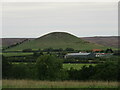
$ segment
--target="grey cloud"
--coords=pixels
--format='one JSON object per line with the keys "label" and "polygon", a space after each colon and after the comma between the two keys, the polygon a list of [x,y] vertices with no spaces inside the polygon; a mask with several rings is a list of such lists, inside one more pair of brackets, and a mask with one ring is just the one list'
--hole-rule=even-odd
{"label": "grey cloud", "polygon": [[37,37],[49,32],[57,30],[62,31],[66,31],[74,34],[78,36],[78,37],[83,36],[87,36],[106,35],[117,35],[117,11],[117,4],[115,3],[4,3],[3,10],[3,37]]}

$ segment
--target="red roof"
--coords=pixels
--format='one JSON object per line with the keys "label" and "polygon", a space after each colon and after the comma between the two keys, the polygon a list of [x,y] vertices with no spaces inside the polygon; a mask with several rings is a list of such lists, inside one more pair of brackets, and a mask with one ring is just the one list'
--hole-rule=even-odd
{"label": "red roof", "polygon": [[91,50],[95,52],[96,51],[103,51],[100,49],[95,49]]}

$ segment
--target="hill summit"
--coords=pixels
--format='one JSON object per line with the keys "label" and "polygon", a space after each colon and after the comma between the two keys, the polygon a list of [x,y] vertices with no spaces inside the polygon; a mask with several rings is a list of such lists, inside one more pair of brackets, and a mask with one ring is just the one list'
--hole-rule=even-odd
{"label": "hill summit", "polygon": [[[66,32],[51,32],[53,33],[49,33],[43,36],[36,39],[37,40],[41,40],[39,41],[44,40],[45,41],[46,39],[46,42],[45,43],[49,41],[55,42],[60,42],[61,40],[62,44],[64,42],[73,42],[73,40],[76,41],[76,40],[83,41],[85,40],[82,40],[75,36]],[[58,41],[58,40],[59,40],[60,41]]]}
{"label": "hill summit", "polygon": [[53,33],[49,33],[38,38],[34,40],[29,41],[25,41],[27,42],[21,44],[9,49],[10,50],[21,50],[29,48],[38,50],[39,49],[51,48],[49,47],[53,48],[64,48],[62,49],[69,48],[73,48],[79,50],[90,50],[95,48],[102,49],[106,49],[106,47],[101,45],[96,44],[85,41],[71,34],[64,32],[51,32]]}

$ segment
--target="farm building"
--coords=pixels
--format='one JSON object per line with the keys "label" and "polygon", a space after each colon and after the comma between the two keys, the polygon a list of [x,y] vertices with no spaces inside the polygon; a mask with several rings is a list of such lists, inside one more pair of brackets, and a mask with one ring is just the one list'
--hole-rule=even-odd
{"label": "farm building", "polygon": [[113,55],[113,53],[96,53],[96,57],[100,57],[109,56]]}
{"label": "farm building", "polygon": [[96,54],[94,53],[69,53],[65,55],[65,58],[92,58],[96,57]]}

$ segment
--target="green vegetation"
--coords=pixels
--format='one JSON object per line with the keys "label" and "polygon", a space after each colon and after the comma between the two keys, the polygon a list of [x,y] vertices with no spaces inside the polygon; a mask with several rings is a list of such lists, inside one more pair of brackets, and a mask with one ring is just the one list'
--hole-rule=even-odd
{"label": "green vegetation", "polygon": [[[88,66],[90,65],[94,66],[98,64],[84,64],[80,63],[82,64],[74,63],[76,64],[66,63],[68,64],[63,64],[63,68],[67,70],[70,70],[70,68],[77,69],[78,70],[82,68],[84,66],[90,67]],[[18,62],[14,62],[11,64],[21,64]],[[29,64],[27,63],[21,63],[24,64]],[[34,64],[36,63],[31,63]]]}
{"label": "green vegetation", "polygon": [[3,78],[7,78],[20,79],[29,79],[46,80],[106,80],[104,81],[111,80],[115,80],[115,81],[119,79],[120,81],[120,78],[118,76],[120,72],[120,64],[119,58],[114,58],[116,57],[109,59],[111,60],[104,61],[104,63],[97,63],[99,64],[92,66],[94,65],[88,65],[90,66],[83,65],[80,70],[76,67],[75,69],[74,67],[69,69],[64,69],[63,66],[63,60],[53,55],[43,55],[39,57],[38,56],[36,63],[31,63],[23,64],[25,63],[15,64],[11,64],[11,63],[7,58],[3,57],[3,65],[2,69],[3,73]]}
{"label": "green vegetation", "polygon": [[[30,58],[34,58],[33,57],[37,59],[36,62],[29,62],[25,63],[20,60],[19,64],[16,64],[10,61],[14,60],[15,57],[11,57],[11,60],[10,59],[10,57],[2,57],[3,60],[2,65],[2,75],[4,80],[3,81],[3,87],[6,88],[48,88],[117,88],[118,86],[117,81],[120,81],[120,77],[118,76],[120,73],[120,64],[119,57],[116,56],[108,58],[101,58],[100,60],[105,59],[102,61],[104,61],[103,63],[91,64],[84,63],[82,64],[63,64],[63,62],[64,60],[59,58],[54,55],[47,54],[45,55],[41,55],[39,56],[35,55],[30,56]],[[28,56],[26,56],[22,58],[28,58]],[[20,57],[16,57],[17,59]]]}
{"label": "green vegetation", "polygon": [[17,45],[13,47],[10,47],[6,50],[9,51],[16,51],[20,50],[22,51],[24,49],[29,49],[27,48],[32,49],[37,49],[35,50],[49,48],[51,47],[55,49],[58,48],[66,49],[67,48],[72,48],[76,50],[89,50],[97,48],[101,49],[105,49],[110,47],[107,47],[100,45],[92,43],[90,43],[79,38],[73,35],[67,33],[59,32],[56,32],[48,34],[36,39],[31,41],[27,41],[19,45]]}
{"label": "green vegetation", "polygon": [[62,77],[63,79],[62,74],[64,73],[62,69],[62,60],[60,60],[60,59],[55,57],[55,56],[48,55],[44,55],[44,56],[39,57],[36,62],[37,74],[38,79],[41,80],[59,80],[60,78],[60,81]]}
{"label": "green vegetation", "polygon": [[[84,66],[90,67],[88,66],[90,65],[94,66],[98,64],[84,64],[80,63],[82,64],[77,63],[73,64],[69,63],[66,64],[63,64],[63,68],[67,70],[70,70],[70,68],[77,69],[78,70],[82,68]],[[18,62],[14,62],[11,64],[21,64]],[[28,63],[21,63],[24,64],[30,64]],[[35,64],[37,63],[33,63],[31,64]]]}
{"label": "green vegetation", "polygon": [[67,70],[70,70],[70,68],[77,69],[78,70],[82,68],[84,66],[90,67],[88,66],[90,65],[95,66],[97,64],[87,64],[83,63],[85,64],[80,63],[82,64],[76,63],[72,64],[70,63],[66,63],[68,64],[63,64],[63,68]]}
{"label": "green vegetation", "polygon": [[2,55],[7,56],[20,56],[29,55],[33,55],[33,53],[32,52],[26,53],[20,52],[22,53],[2,53]]}

